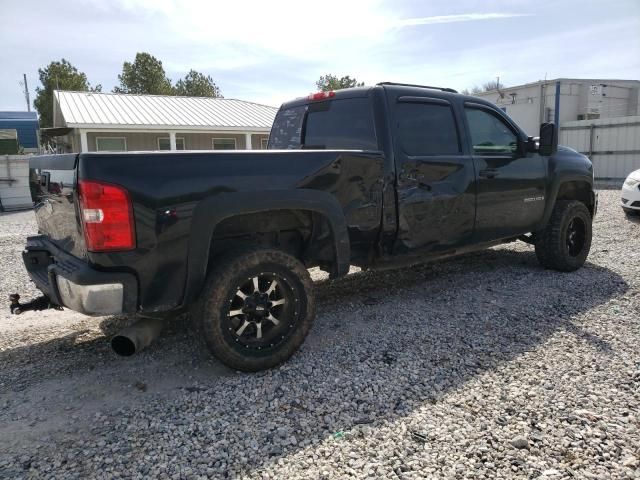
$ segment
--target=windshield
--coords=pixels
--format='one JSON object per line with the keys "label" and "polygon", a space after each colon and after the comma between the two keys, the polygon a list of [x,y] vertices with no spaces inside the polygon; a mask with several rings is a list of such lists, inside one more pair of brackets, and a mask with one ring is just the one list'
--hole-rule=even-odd
{"label": "windshield", "polygon": [[369,98],[350,98],[344,99],[320,102],[281,110],[276,116],[269,141],[269,149],[345,149],[374,150],[378,149]]}

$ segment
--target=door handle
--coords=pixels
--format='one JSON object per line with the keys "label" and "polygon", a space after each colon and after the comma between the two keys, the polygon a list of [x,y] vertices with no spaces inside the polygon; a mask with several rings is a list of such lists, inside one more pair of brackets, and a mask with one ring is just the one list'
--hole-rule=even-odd
{"label": "door handle", "polygon": [[489,178],[493,178],[499,175],[499,172],[495,169],[483,169],[485,170],[480,170],[479,175],[481,177]]}
{"label": "door handle", "polygon": [[425,175],[421,174],[410,173],[405,176],[405,179],[416,183],[421,187],[430,190],[431,186],[427,183],[425,181]]}

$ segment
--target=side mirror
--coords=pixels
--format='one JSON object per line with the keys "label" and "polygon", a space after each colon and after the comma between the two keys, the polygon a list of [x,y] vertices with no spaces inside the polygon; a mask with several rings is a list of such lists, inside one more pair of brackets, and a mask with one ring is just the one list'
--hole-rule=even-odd
{"label": "side mirror", "polygon": [[540,128],[539,153],[544,156],[549,156],[557,151],[558,139],[558,134],[555,123],[543,123]]}
{"label": "side mirror", "polygon": [[534,153],[538,152],[539,148],[539,145],[537,140],[533,137],[528,137],[525,146],[525,151],[529,153]]}

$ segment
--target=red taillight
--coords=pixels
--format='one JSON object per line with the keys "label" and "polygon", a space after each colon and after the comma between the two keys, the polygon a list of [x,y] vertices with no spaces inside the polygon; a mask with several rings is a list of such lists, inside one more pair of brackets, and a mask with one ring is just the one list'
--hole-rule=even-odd
{"label": "red taillight", "polygon": [[326,92],[322,91],[324,92],[319,92],[311,94],[308,97],[309,100],[323,100],[329,98],[331,98],[335,96],[335,92],[334,91],[330,91]]}
{"label": "red taillight", "polygon": [[92,252],[118,251],[129,250],[135,248],[135,233],[132,206],[128,192],[120,186],[95,181],[79,180],[79,189],[80,211],[84,229],[87,249]]}

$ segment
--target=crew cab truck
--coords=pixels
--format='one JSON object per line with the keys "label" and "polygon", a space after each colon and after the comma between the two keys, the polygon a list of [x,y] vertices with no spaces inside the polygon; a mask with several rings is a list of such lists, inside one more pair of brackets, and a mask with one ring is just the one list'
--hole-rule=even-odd
{"label": "crew cab truck", "polygon": [[39,235],[28,238],[24,256],[26,270],[51,303],[90,315],[133,314],[150,317],[187,310],[212,354],[233,369],[252,371],[273,367],[289,358],[303,342],[315,317],[316,303],[308,268],[318,266],[334,278],[345,276],[351,264],[367,269],[409,265],[477,250],[519,239],[533,244],[541,266],[566,272],[581,268],[589,252],[597,202],[590,159],[558,144],[554,124],[542,126],[539,142],[526,135],[501,109],[479,98],[462,95],[450,89],[388,83],[317,94],[282,104],[274,122],[266,151],[103,152],[33,157],[30,167]]}

